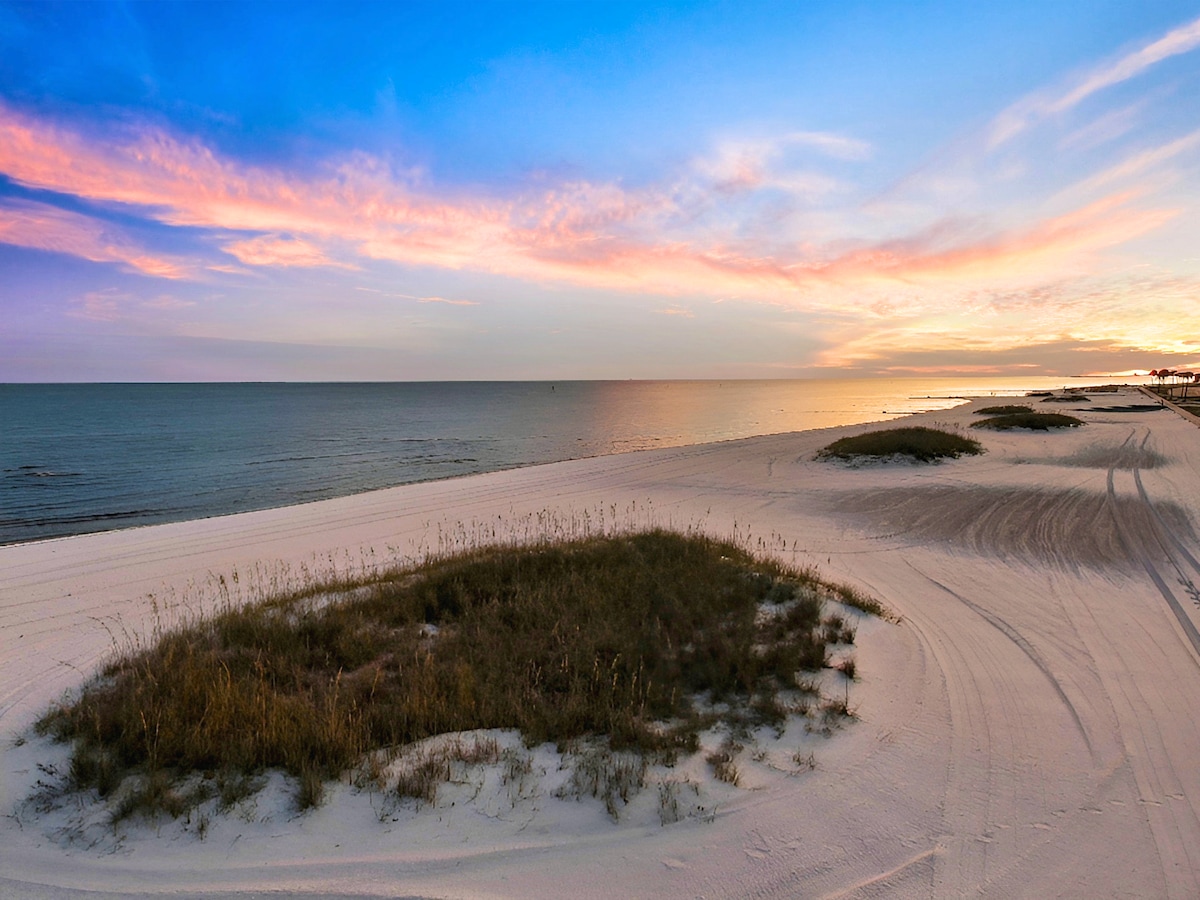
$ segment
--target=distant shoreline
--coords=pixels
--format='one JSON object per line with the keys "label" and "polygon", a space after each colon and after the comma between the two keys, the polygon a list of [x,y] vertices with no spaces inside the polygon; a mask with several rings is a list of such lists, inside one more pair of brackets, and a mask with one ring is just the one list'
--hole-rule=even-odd
{"label": "distant shoreline", "polygon": [[0,465],[0,545],[279,507],[384,488],[555,461],[888,419],[948,404],[973,393],[1014,392],[1039,382],[989,379],[832,379],[800,381],[584,382],[335,384],[75,385],[23,386],[0,389],[0,420],[11,423]]}

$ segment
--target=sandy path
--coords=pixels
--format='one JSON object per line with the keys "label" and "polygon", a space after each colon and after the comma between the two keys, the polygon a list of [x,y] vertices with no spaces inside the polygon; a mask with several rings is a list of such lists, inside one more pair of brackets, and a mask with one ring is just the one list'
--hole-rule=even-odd
{"label": "sandy path", "polygon": [[[1200,621],[1200,431],[1169,411],[1107,412],[1081,405],[1088,427],[1063,434],[983,433],[988,454],[932,467],[892,465],[850,469],[811,460],[831,434],[806,433],[557,464],[212,520],[0,548],[0,805],[0,894],[5,896],[202,895],[272,890],[304,895],[577,896],[1200,896],[1200,649],[1195,632]],[[764,768],[722,803],[714,821],[612,823],[583,806],[549,801],[521,826],[480,822],[448,808],[409,828],[383,826],[348,798],[302,818],[280,816],[264,826],[230,823],[204,842],[176,834],[143,837],[101,852],[61,842],[18,810],[36,774],[35,745],[13,746],[39,711],[96,666],[117,635],[143,627],[155,610],[199,609],[198,587],[221,574],[266,581],[283,568],[358,565],[393,548],[413,553],[463,524],[468,530],[549,518],[577,522],[602,510],[611,519],[702,524],[719,535],[734,530],[871,590],[904,616],[902,626],[879,623],[859,630],[858,721],[816,746],[818,769],[799,777]],[[974,418],[969,408],[925,415],[925,421],[964,425]]]}

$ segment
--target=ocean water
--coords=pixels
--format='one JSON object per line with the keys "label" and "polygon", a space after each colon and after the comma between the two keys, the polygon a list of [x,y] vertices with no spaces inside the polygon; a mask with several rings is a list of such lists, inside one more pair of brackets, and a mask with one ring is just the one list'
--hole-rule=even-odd
{"label": "ocean water", "polygon": [[503,382],[0,385],[0,544],[277,507],[396,485],[560,460],[881,420],[922,410],[952,407],[967,395],[1018,395],[1028,390],[1063,386],[1062,379],[931,378],[744,381]]}

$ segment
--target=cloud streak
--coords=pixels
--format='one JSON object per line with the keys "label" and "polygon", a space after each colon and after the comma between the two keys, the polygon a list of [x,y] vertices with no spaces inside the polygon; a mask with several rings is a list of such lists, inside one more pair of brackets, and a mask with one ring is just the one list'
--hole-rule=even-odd
{"label": "cloud streak", "polygon": [[320,248],[308,241],[276,235],[267,235],[225,244],[222,249],[246,265],[274,267],[334,267],[352,269],[356,267],[333,260]]}
{"label": "cloud streak", "polygon": [[1191,52],[1200,46],[1200,18],[1172,30],[1160,38],[1111,62],[1094,68],[1082,76],[1075,85],[1063,92],[1039,92],[1020,101],[1007,109],[995,118],[990,129],[988,144],[992,149],[1010,140],[1042,119],[1065,112],[1098,92],[1133,78],[1168,58]]}
{"label": "cloud streak", "polygon": [[[209,229],[226,236],[220,247],[243,265],[257,268],[354,267],[329,253],[334,243],[356,259],[488,272],[525,279],[664,293],[740,294],[778,302],[844,302],[836,290],[825,300],[813,299],[817,291],[858,286],[940,284],[952,279],[1015,279],[1066,264],[1160,227],[1176,213],[1170,209],[1138,208],[1133,192],[1116,193],[1057,215],[999,232],[979,227],[962,232],[949,219],[910,236],[878,241],[790,241],[785,234],[768,250],[760,242],[696,225],[697,209],[713,205],[734,186],[747,190],[781,181],[769,168],[783,147],[802,147],[844,159],[869,154],[868,145],[835,135],[798,131],[777,141],[727,145],[709,167],[710,193],[698,199],[675,187],[631,191],[614,184],[570,183],[512,198],[419,195],[378,160],[358,153],[311,178],[236,163],[196,141],[182,140],[153,127],[136,129],[122,142],[96,141],[0,105],[0,171],[21,185],[133,210],[164,225]],[[181,279],[188,270],[177,262],[143,252],[97,220],[45,206],[9,204],[0,223],[0,240],[120,264],[149,275]],[[228,271],[229,265],[215,260],[208,268]]]}
{"label": "cloud streak", "polygon": [[128,270],[152,277],[178,279],[190,277],[192,273],[188,265],[172,258],[151,253],[123,235],[120,230],[97,219],[45,204],[9,199],[0,206],[0,242],[42,251],[66,254],[101,263],[116,263]]}

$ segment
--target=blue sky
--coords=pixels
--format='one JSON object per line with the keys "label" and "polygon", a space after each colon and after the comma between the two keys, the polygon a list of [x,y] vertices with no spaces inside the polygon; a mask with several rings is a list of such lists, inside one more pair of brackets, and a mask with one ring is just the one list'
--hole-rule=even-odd
{"label": "blue sky", "polygon": [[1200,155],[1200,3],[812,3],[798,4],[0,4],[0,380],[131,380],[786,377],[954,372],[1072,374],[1200,365],[1198,170]]}

